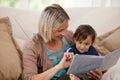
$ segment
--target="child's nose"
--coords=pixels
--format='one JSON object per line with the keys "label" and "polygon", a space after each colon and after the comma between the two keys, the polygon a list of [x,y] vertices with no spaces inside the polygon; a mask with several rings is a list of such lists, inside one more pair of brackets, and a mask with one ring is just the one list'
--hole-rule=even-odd
{"label": "child's nose", "polygon": [[85,46],[84,44],[81,44],[81,47],[82,49],[86,47]]}

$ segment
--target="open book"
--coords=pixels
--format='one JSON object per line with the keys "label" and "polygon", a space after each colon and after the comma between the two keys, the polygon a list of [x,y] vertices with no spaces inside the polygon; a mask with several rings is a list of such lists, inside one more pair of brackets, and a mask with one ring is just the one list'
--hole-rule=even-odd
{"label": "open book", "polygon": [[100,56],[86,55],[76,55],[74,56],[71,64],[67,72],[67,74],[71,74],[69,73],[75,74],[82,73],[86,73],[91,70],[93,70],[93,71],[97,68],[98,68],[103,71],[104,70],[108,69],[116,64],[120,56],[120,49],[118,49],[110,53],[105,56]]}

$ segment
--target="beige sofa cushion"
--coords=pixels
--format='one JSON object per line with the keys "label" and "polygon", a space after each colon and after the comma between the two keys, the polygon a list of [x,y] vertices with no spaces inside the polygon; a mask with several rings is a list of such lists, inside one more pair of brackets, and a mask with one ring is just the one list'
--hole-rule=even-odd
{"label": "beige sofa cushion", "polygon": [[120,34],[119,36],[120,32],[120,27],[117,28],[106,33],[102,35],[97,37],[94,45],[97,49],[98,51],[101,55],[105,55],[108,54],[108,53],[113,51],[119,48],[120,48],[120,44],[119,46],[120,42]]}
{"label": "beige sofa cushion", "polygon": [[119,29],[118,29],[105,39],[101,42],[101,45],[105,45],[103,46],[108,49],[110,51],[112,51],[116,49],[120,48],[120,26]]}
{"label": "beige sofa cushion", "polygon": [[12,35],[12,31],[10,22],[8,17],[4,17],[6,18],[1,18],[0,21],[0,80],[16,80],[20,79],[22,71],[22,68],[21,63],[22,65],[21,59],[22,61],[21,57],[22,59],[21,55],[22,57],[21,51],[20,51],[18,46],[15,41]]}

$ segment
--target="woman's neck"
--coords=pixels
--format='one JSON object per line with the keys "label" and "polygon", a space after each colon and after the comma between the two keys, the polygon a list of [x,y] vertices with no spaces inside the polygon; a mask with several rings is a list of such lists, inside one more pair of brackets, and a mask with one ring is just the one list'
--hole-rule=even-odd
{"label": "woman's neck", "polygon": [[46,45],[48,49],[55,51],[61,49],[61,48],[63,44],[62,40],[57,40],[59,41],[54,40],[50,41],[44,44]]}

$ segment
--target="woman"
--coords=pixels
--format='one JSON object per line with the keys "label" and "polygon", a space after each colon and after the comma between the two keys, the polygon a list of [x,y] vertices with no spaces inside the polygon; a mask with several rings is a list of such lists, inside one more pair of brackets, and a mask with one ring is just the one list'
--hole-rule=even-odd
{"label": "woman", "polygon": [[[25,46],[23,50],[23,67],[24,79],[27,80],[55,80],[60,76],[66,72],[65,69],[70,65],[72,58],[74,54],[72,53],[68,54],[64,54],[65,50],[72,44],[72,32],[68,31],[67,31],[69,19],[69,17],[68,15],[62,7],[56,4],[53,4],[45,8],[41,15],[39,23],[39,30],[38,34],[35,35],[32,40],[28,42]],[[72,74],[70,74],[70,79],[73,80],[80,80],[79,78]],[[98,74],[96,74],[93,72],[94,74],[91,75],[91,77],[93,77],[97,75],[102,76]]]}

